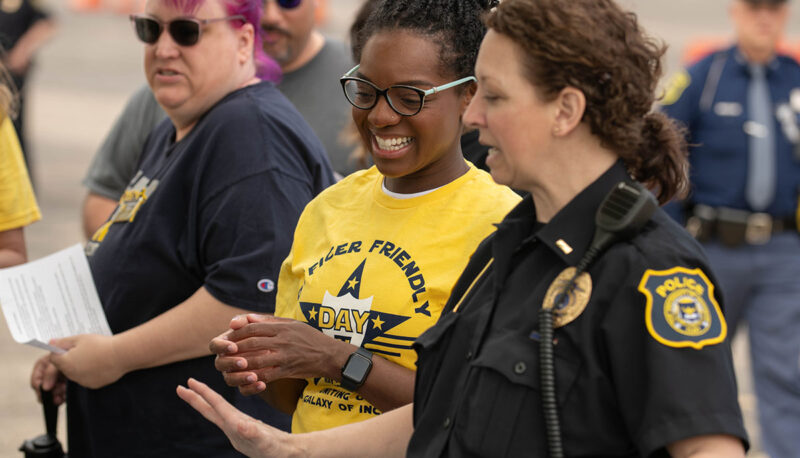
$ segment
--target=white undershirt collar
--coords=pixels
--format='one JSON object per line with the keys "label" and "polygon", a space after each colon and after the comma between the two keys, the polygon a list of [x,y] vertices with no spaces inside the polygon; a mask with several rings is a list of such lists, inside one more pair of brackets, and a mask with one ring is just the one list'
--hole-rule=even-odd
{"label": "white undershirt collar", "polygon": [[385,178],[381,182],[382,186],[382,190],[387,196],[398,199],[409,199],[422,196],[430,193],[440,188],[438,187],[420,192],[407,194],[403,193],[398,193],[388,190],[385,184]]}

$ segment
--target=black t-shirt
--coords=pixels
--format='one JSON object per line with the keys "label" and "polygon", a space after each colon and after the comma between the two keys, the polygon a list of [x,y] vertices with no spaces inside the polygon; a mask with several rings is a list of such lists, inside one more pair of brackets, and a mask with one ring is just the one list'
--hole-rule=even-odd
{"label": "black t-shirt", "polygon": [[[264,82],[232,92],[209,111],[183,140],[173,143],[175,129],[167,119],[150,135],[139,168],[111,219],[86,246],[98,292],[113,333],[132,329],[178,305],[202,287],[224,304],[260,312],[273,312],[279,268],[290,249],[294,227],[306,203],[334,180],[323,149],[308,125],[272,83]],[[210,356],[129,373],[115,383],[98,390],[88,390],[71,383],[68,398],[69,456],[238,456],[220,430],[206,421],[175,395],[175,387],[191,376],[207,383],[238,407],[262,419],[266,404],[257,397],[246,398],[225,385]]]}
{"label": "black t-shirt", "polygon": [[17,41],[22,37],[35,22],[48,17],[47,13],[38,7],[39,2],[30,0],[0,0],[0,46],[7,52],[16,45]]}
{"label": "black t-shirt", "polygon": [[[713,289],[713,276],[698,244],[659,209],[640,233],[607,249],[590,268],[591,290],[581,283],[576,294],[570,296],[563,312],[578,312],[577,318],[554,330],[556,394],[565,456],[664,456],[664,447],[681,439],[708,434],[727,434],[747,440],[738,403],[731,356],[718,291]],[[595,211],[608,191],[617,183],[628,179],[623,166],[618,163],[569,203],[546,225],[537,224],[532,199],[526,197],[479,247],[456,286],[440,320],[414,343],[419,355],[414,408],[414,433],[409,446],[408,456],[547,456],[547,444],[540,391],[538,312],[554,279],[566,268],[577,265],[592,241]]]}

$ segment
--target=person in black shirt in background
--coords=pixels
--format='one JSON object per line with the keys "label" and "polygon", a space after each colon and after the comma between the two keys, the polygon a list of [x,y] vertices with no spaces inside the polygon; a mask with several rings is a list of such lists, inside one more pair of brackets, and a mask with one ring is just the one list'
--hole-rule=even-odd
{"label": "person in black shirt in background", "polygon": [[13,122],[23,153],[27,167],[32,178],[32,163],[26,139],[24,123],[27,90],[26,81],[28,75],[32,68],[35,55],[42,46],[55,34],[57,26],[47,10],[43,8],[41,0],[0,0],[0,50],[5,49],[7,53],[0,52],[0,58],[12,77],[12,81],[18,92],[19,103],[17,109],[17,114]]}

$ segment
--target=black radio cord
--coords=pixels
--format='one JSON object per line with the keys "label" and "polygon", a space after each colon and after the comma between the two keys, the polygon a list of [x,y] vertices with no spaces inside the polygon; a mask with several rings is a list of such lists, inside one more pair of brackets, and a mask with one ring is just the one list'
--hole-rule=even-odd
{"label": "black radio cord", "polygon": [[658,206],[653,196],[638,183],[619,182],[609,193],[599,207],[595,218],[596,228],[592,242],[588,250],[580,260],[572,277],[551,307],[544,306],[539,311],[539,361],[542,408],[545,424],[548,448],[549,458],[564,458],[556,392],[553,333],[554,313],[567,303],[578,278],[605,249],[617,240],[629,237],[639,231],[650,218]]}

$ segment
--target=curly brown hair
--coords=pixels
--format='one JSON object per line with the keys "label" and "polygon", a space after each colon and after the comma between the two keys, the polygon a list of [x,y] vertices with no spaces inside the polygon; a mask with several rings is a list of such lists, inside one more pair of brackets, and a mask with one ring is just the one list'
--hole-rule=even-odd
{"label": "curly brown hair", "polygon": [[646,184],[655,192],[662,203],[684,194],[688,183],[688,166],[685,136],[676,123],[661,113],[652,111],[655,100],[655,90],[662,71],[661,60],[666,48],[662,43],[648,36],[639,25],[635,14],[623,10],[612,0],[504,0],[487,19],[488,27],[514,41],[521,51],[525,76],[537,89],[538,94],[546,101],[552,100],[567,86],[582,90],[586,98],[586,108],[583,119],[605,147],[617,152],[634,178]]}

